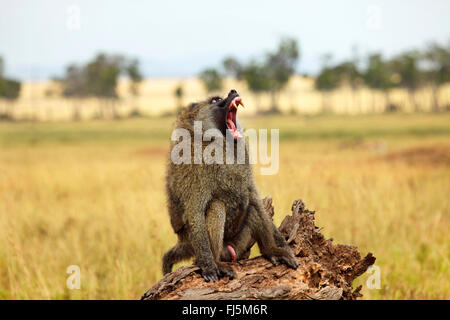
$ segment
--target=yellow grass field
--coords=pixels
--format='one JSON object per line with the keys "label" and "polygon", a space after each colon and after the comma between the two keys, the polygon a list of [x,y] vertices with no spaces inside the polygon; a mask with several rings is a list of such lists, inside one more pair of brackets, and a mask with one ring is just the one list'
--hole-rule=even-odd
{"label": "yellow grass field", "polygon": [[[170,226],[165,204],[164,169],[173,118],[167,117],[106,121],[62,122],[0,122],[0,299],[136,299],[161,277],[161,256],[177,240]],[[373,252],[381,272],[381,288],[369,290],[365,284],[368,274],[356,281],[363,286],[364,299],[450,299],[450,232],[450,114],[407,114],[340,116],[288,116],[252,117],[250,111],[242,121],[247,128],[280,128],[280,169],[277,175],[262,176],[255,172],[261,195],[271,195],[274,199],[277,225],[288,214],[293,200],[302,197],[310,210],[316,210],[317,225],[324,227],[322,232],[336,242],[358,246],[362,254]],[[66,289],[67,268],[75,264],[81,269],[81,290]]]}

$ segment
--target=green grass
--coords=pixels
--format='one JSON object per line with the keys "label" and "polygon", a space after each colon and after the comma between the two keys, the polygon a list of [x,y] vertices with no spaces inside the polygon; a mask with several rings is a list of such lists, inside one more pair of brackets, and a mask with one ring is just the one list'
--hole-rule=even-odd
{"label": "green grass", "polygon": [[[396,137],[425,137],[450,136],[450,113],[438,115],[427,114],[375,115],[363,115],[350,117],[329,115],[323,116],[283,116],[244,118],[243,122],[246,128],[255,128],[280,129],[280,141],[299,140],[349,140]],[[174,118],[144,118],[128,120],[48,123],[19,122],[15,123],[0,122],[0,146],[5,147],[62,144],[118,144],[168,141],[171,132]]]}

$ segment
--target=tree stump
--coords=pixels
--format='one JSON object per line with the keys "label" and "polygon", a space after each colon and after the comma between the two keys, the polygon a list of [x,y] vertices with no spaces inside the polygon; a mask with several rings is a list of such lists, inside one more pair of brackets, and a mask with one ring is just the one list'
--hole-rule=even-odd
{"label": "tree stump", "polygon": [[[314,222],[314,211],[309,211],[302,200],[295,200],[292,206],[292,215],[285,217],[279,228],[280,232],[284,235],[297,258],[299,265],[297,270],[289,268],[284,265],[274,265],[263,257],[258,257],[239,261],[231,264],[236,272],[236,278],[232,280],[224,277],[215,283],[206,283],[199,273],[199,268],[195,266],[182,266],[175,271],[166,275],[142,296],[141,300],[232,300],[236,299],[259,300],[273,299],[282,300],[296,300],[303,299],[310,300],[337,299],[352,300],[362,296],[360,292],[362,285],[353,290],[352,285],[353,280],[364,273],[375,261],[375,257],[369,252],[363,259],[355,246],[345,245],[334,245],[331,239],[326,240]],[[268,213],[273,216],[272,198],[266,197],[263,201]]]}

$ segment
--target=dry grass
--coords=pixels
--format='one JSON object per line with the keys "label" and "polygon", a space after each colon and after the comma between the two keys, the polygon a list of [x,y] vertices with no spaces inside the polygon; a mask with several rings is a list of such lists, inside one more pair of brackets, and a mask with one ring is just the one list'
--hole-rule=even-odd
{"label": "dry grass", "polygon": [[[165,206],[164,183],[164,169],[171,119],[142,119],[112,122],[91,122],[58,124],[40,123],[0,124],[0,299],[135,299],[160,278],[161,256],[176,240],[169,223]],[[373,252],[381,269],[381,290],[362,290],[366,298],[423,299],[450,298],[449,266],[450,170],[448,162],[448,150],[450,143],[450,115],[435,115],[336,117],[282,117],[247,119],[245,124],[255,127],[280,128],[280,172],[272,176],[256,176],[261,195],[273,195],[277,224],[289,212],[292,201],[300,196],[311,209],[317,210],[317,225],[323,226],[325,235],[334,238],[335,242],[353,244],[359,247],[362,253]],[[70,265],[80,265],[82,290],[66,290],[66,268]],[[419,161],[409,161],[411,149]],[[359,282],[365,284],[366,276],[362,276]]]}

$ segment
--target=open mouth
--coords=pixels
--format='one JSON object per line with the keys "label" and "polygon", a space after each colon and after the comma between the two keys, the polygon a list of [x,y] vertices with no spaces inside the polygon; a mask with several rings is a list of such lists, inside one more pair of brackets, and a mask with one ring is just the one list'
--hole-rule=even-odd
{"label": "open mouth", "polygon": [[238,139],[243,137],[241,133],[237,130],[236,118],[237,110],[238,106],[241,105],[244,107],[241,97],[237,96],[231,100],[231,101],[228,107],[228,109],[226,117],[226,125],[235,139]]}

